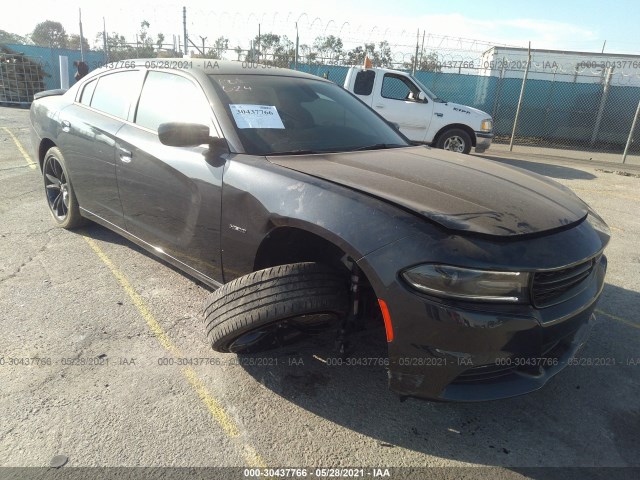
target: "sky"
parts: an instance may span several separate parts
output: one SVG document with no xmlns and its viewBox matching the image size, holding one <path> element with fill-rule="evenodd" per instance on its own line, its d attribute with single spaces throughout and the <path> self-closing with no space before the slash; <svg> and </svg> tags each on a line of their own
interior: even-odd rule
<svg viewBox="0 0 640 480">
<path fill-rule="evenodd" d="M 600 52 L 606 40 L 605 52 L 640 54 L 640 1 L 620 0 L 607 4 L 601 0 L 530 0 L 526 1 L 486 0 L 435 1 L 431 0 L 370 0 L 350 3 L 345 0 L 303 0 L 270 2 L 263 0 L 244 0 L 240 2 L 144 0 L 72 1 L 18 0 L 4 4 L 0 18 L 0 29 L 23 35 L 32 31 L 36 24 L 47 19 L 61 22 L 69 34 L 78 32 L 78 7 L 82 8 L 83 31 L 92 46 L 97 32 L 101 31 L 104 17 L 107 31 L 121 33 L 132 43 L 143 19 L 149 21 L 151 35 L 162 32 L 169 42 L 183 31 L 182 7 L 187 6 L 187 26 L 189 37 L 200 46 L 202 36 L 207 44 L 221 35 L 229 38 L 231 46 L 248 46 L 248 39 L 257 35 L 259 23 L 262 33 L 271 32 L 295 38 L 297 20 L 300 43 L 311 44 L 318 35 L 340 35 L 347 47 L 364 43 L 385 40 L 409 52 L 415 47 L 417 29 L 426 34 L 425 48 L 443 50 L 469 49 L 482 51 L 494 44 L 525 46 L 530 40 L 533 48 Z"/>
</svg>

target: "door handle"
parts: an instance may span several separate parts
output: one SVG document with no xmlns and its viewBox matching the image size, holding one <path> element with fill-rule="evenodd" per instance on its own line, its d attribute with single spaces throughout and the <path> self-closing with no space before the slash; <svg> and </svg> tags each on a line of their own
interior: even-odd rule
<svg viewBox="0 0 640 480">
<path fill-rule="evenodd" d="M 131 151 L 125 149 L 120 147 L 118 147 L 119 154 L 120 158 L 123 163 L 130 163 L 132 160 L 132 155 Z"/>
<path fill-rule="evenodd" d="M 385 107 L 382 105 L 375 105 L 375 108 L 382 109 Z"/>
<path fill-rule="evenodd" d="M 70 122 L 67 120 L 62 120 L 61 123 L 63 132 L 68 133 L 70 130 L 70 126 L 71 128 Z"/>
</svg>

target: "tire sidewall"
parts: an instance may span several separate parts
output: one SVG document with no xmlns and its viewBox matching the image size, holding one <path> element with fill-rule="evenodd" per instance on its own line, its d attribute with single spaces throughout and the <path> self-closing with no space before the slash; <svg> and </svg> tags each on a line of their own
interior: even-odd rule
<svg viewBox="0 0 640 480">
<path fill-rule="evenodd" d="M 456 128 L 445 131 L 439 138 L 437 143 L 437 147 L 444 150 L 444 145 L 447 139 L 451 137 L 456 136 L 461 137 L 465 143 L 464 148 L 462 152 L 453 152 L 458 153 L 468 154 L 471 150 L 472 144 L 471 138 L 467 132 L 461 129 Z"/>
<path fill-rule="evenodd" d="M 67 182 L 68 202 L 68 208 L 66 218 L 61 221 L 54 213 L 45 192 L 45 198 L 49 212 L 59 226 L 66 229 L 72 228 L 79 225 L 83 220 L 79 212 L 79 207 L 72 184 L 68 169 L 63 155 L 59 148 L 53 147 L 46 152 L 42 166 L 43 185 L 46 186 L 45 173 L 47 164 L 51 158 L 55 159 L 61 167 L 64 173 Z"/>
</svg>

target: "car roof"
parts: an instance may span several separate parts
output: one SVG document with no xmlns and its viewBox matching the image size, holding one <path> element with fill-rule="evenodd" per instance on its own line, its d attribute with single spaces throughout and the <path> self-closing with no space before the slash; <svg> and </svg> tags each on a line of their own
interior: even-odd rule
<svg viewBox="0 0 640 480">
<path fill-rule="evenodd" d="M 132 63 L 137 67 L 146 67 L 150 69 L 170 69 L 183 70 L 187 71 L 191 69 L 198 70 L 205 74 L 237 74 L 260 75 L 272 75 L 285 76 L 327 81 L 318 76 L 290 69 L 277 67 L 268 64 L 246 61 L 239 61 L 193 58 L 148 58 L 144 59 L 131 59 L 111 62 L 97 71 L 119 70 L 121 64 L 124 69 L 133 67 Z"/>
</svg>

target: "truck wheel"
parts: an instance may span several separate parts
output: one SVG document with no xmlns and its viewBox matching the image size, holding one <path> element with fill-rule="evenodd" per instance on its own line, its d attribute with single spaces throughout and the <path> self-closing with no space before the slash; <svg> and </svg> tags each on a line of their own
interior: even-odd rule
<svg viewBox="0 0 640 480">
<path fill-rule="evenodd" d="M 472 144 L 471 139 L 467 132 L 461 129 L 450 129 L 441 134 L 437 142 L 437 148 L 467 154 L 470 152 Z"/>
<path fill-rule="evenodd" d="M 324 326 L 345 316 L 348 310 L 348 278 L 321 264 L 313 263 L 294 263 L 260 270 L 236 279 L 224 285 L 210 295 L 205 303 L 204 323 L 208 339 L 213 349 L 222 352 L 248 353 L 266 350 L 289 342 L 303 332 Z"/>
<path fill-rule="evenodd" d="M 59 226 L 66 229 L 73 229 L 85 223 L 85 219 L 80 215 L 78 203 L 68 175 L 65 160 L 61 151 L 56 147 L 47 150 L 42 169 L 46 196 L 50 211 Z"/>
</svg>

